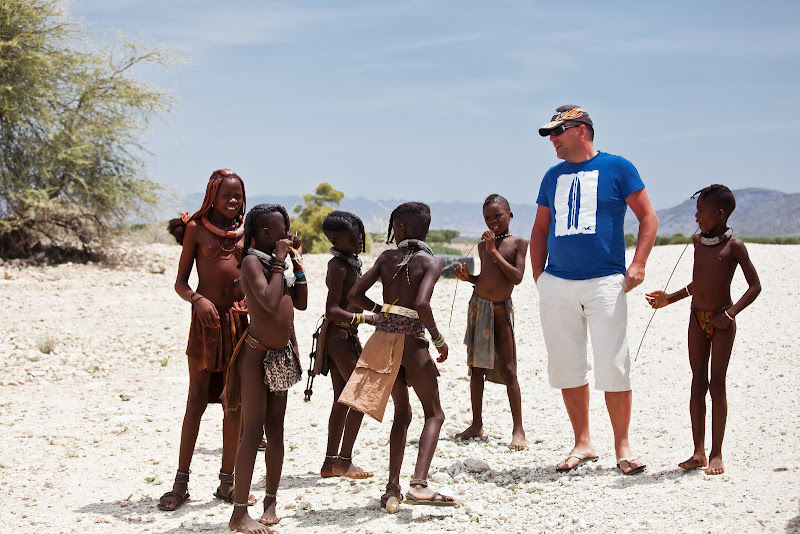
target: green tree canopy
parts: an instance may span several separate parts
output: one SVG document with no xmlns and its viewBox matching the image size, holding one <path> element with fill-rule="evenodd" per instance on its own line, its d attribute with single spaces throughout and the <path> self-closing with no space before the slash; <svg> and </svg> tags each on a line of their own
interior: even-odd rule
<svg viewBox="0 0 800 534">
<path fill-rule="evenodd" d="M 326 216 L 338 206 L 344 196 L 343 192 L 336 189 L 327 182 L 323 182 L 318 185 L 313 193 L 301 195 L 305 204 L 295 206 L 293 212 L 299 215 L 291 221 L 292 230 L 297 232 L 303 241 L 304 251 L 310 253 L 321 253 L 327 251 L 330 245 L 322 231 L 322 224 Z"/>
<path fill-rule="evenodd" d="M 158 205 L 162 187 L 144 176 L 144 159 L 147 153 L 142 144 L 142 135 L 152 118 L 169 111 L 171 100 L 169 95 L 138 80 L 131 71 L 142 65 L 165 65 L 172 59 L 161 50 L 118 38 L 112 43 L 100 47 L 83 27 L 66 19 L 56 2 L 49 0 L 0 0 L 0 252 L 6 255 L 25 255 L 39 244 L 86 247 L 97 242 L 111 225 L 144 208 Z"/>
</svg>

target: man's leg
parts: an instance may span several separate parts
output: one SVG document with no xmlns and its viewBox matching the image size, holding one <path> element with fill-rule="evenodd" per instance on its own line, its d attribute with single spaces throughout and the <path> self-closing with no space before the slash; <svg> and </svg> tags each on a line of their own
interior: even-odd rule
<svg viewBox="0 0 800 534">
<path fill-rule="evenodd" d="M 628 438 L 629 427 L 631 415 L 632 401 L 632 390 L 618 392 L 605 392 L 606 405 L 611 422 L 614 435 L 615 449 L 617 458 L 625 458 L 629 460 L 621 462 L 620 468 L 624 473 L 628 473 L 643 466 L 642 462 L 636 458 L 632 458 Z"/>
<path fill-rule="evenodd" d="M 589 386 L 586 384 L 578 387 L 562 389 L 562 397 L 574 432 L 574 446 L 565 460 L 558 465 L 559 470 L 569 469 L 578 463 L 583 455 L 590 457 L 596 456 L 596 451 L 590 440 L 589 419 Z"/>
<path fill-rule="evenodd" d="M 548 355 L 548 377 L 550 386 L 561 390 L 563 399 L 574 433 L 574 445 L 569 454 L 556 468 L 561 471 L 566 471 L 579 463 L 583 458 L 597 456 L 589 436 L 589 395 L 587 365 L 587 348 L 586 319 L 579 295 L 583 281 L 564 280 L 544 272 L 540 277 L 537 283 L 541 324 Z"/>
</svg>

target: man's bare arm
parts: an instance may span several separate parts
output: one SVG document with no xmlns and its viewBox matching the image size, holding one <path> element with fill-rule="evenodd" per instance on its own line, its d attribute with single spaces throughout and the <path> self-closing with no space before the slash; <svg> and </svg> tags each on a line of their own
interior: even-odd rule
<svg viewBox="0 0 800 534">
<path fill-rule="evenodd" d="M 658 219 L 645 188 L 631 194 L 626 198 L 626 202 L 637 218 L 639 225 L 638 240 L 633 260 L 627 270 L 625 277 L 626 281 L 625 292 L 629 291 L 641 284 L 645 276 L 645 266 L 656 237 L 658 226 Z"/>
<path fill-rule="evenodd" d="M 543 271 L 544 271 L 547 257 L 547 241 L 549 233 L 551 221 L 551 216 L 549 207 L 539 205 L 537 211 L 533 228 L 531 233 L 530 248 L 530 260 L 534 279 L 536 282 Z"/>
</svg>

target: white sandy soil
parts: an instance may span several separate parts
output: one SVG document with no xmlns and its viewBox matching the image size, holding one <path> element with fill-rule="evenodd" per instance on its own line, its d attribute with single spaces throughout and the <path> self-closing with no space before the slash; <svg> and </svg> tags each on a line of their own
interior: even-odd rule
<svg viewBox="0 0 800 534">
<path fill-rule="evenodd" d="M 431 485 L 462 500 L 460 508 L 404 507 L 394 516 L 374 508 L 387 477 L 391 403 L 382 424 L 366 418 L 354 450 L 357 463 L 377 474 L 366 482 L 320 478 L 331 398 L 330 378 L 317 377 L 312 402 L 303 402 L 304 382 L 291 389 L 286 425 L 286 458 L 278 498 L 279 532 L 359 532 L 363 533 L 512 532 L 798 532 L 800 528 L 800 455 L 798 447 L 800 315 L 798 311 L 800 246 L 747 245 L 764 287 L 761 296 L 741 316 L 728 375 L 729 413 L 724 455 L 727 473 L 711 477 L 700 471 L 684 472 L 675 465 L 692 454 L 688 407 L 690 375 L 686 345 L 688 299 L 656 312 L 635 364 L 631 446 L 649 467 L 644 475 L 625 478 L 615 467 L 612 434 L 600 392 L 592 391 L 591 426 L 600 461 L 564 476 L 553 469 L 571 447 L 573 435 L 558 391 L 548 387 L 536 289 L 529 272 L 514 294 L 520 379 L 528 450 L 509 452 L 511 419 L 504 387 L 488 383 L 485 398 L 486 437 L 461 444 L 450 438 L 471 422 L 463 333 L 470 285 L 459 283 L 451 327 L 447 324 L 456 281 L 441 280 L 434 294 L 433 311 L 450 344 L 450 359 L 441 365 L 440 392 L 446 419 L 431 470 Z M 18 268 L 0 265 L 0 528 L 3 532 L 128 533 L 227 532 L 231 506 L 213 498 L 221 455 L 221 408 L 211 405 L 203 420 L 192 467 L 191 500 L 174 513 L 157 510 L 158 496 L 170 489 L 175 470 L 188 382 L 185 348 L 191 309 L 172 290 L 180 247 L 166 245 L 131 247 L 121 269 L 89 265 Z M 644 285 L 629 293 L 629 342 L 634 355 L 652 313 L 642 294 L 663 287 L 684 247 L 666 246 L 653 249 Z M 307 368 L 312 333 L 324 307 L 326 254 L 306 257 L 310 296 L 309 309 L 296 315 L 303 367 Z M 420 407 L 413 397 L 414 416 L 401 479 L 407 490 L 422 422 Z M 675 290 L 691 280 L 692 248 L 682 258 L 668 290 Z M 264 481 L 263 453 L 259 453 L 253 491 L 261 499 Z M 734 300 L 746 290 L 739 271 L 733 285 Z M 362 327 L 362 342 L 368 338 L 372 327 Z M 56 348 L 49 354 L 38 349 L 49 343 Z"/>
</svg>

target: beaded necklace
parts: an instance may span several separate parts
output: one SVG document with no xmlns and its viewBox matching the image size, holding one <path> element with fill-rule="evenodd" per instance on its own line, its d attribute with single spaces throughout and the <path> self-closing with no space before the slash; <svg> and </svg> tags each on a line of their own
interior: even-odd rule
<svg viewBox="0 0 800 534">
<path fill-rule="evenodd" d="M 332 247 L 328 250 L 332 255 L 348 263 L 351 267 L 359 279 L 362 275 L 362 270 L 361 268 L 363 264 L 362 260 L 358 256 L 357 254 L 347 254 L 342 252 Z"/>
<path fill-rule="evenodd" d="M 507 231 L 504 233 L 499 235 L 495 235 L 495 238 L 498 239 L 503 239 L 503 238 L 511 236 L 510 232 L 508 231 Z"/>
<path fill-rule="evenodd" d="M 242 249 L 238 242 L 239 238 L 244 234 L 244 225 L 240 223 L 233 223 L 238 225 L 235 230 L 224 230 L 218 227 L 211 222 L 206 215 L 203 215 L 200 220 L 205 228 L 215 235 L 217 241 L 218 247 L 217 251 L 208 258 L 213 259 L 217 257 L 221 252 L 225 252 L 227 258 L 235 249 Z"/>
<path fill-rule="evenodd" d="M 726 231 L 722 234 L 717 236 L 711 237 L 703 237 L 701 234 L 700 241 L 703 245 L 710 246 L 714 246 L 720 243 L 724 240 L 730 239 L 733 235 L 733 231 L 731 227 L 726 227 Z"/>
<path fill-rule="evenodd" d="M 265 268 L 271 268 L 276 261 L 274 255 L 263 252 L 253 247 L 249 247 L 247 250 L 247 254 L 257 257 Z M 284 278 L 288 287 L 292 287 L 295 283 L 296 279 L 292 265 L 288 257 L 284 261 Z"/>
<path fill-rule="evenodd" d="M 404 248 L 409 249 L 404 253 L 404 257 L 400 264 L 398 264 L 398 269 L 392 277 L 389 283 L 391 283 L 401 271 L 405 268 L 407 281 L 411 288 L 410 276 L 408 266 L 408 265 L 415 252 L 424 252 L 432 256 L 434 256 L 432 249 L 424 241 L 416 240 L 416 244 L 412 247 L 409 243 L 409 240 L 404 240 L 397 244 L 398 249 Z"/>
</svg>

